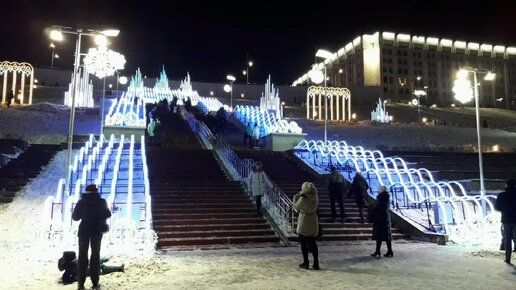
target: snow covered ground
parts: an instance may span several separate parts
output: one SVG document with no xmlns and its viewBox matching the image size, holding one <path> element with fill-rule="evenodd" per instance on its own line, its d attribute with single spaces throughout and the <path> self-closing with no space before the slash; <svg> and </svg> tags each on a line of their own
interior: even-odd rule
<svg viewBox="0 0 516 290">
<path fill-rule="evenodd" d="M 125 262 L 126 273 L 114 273 L 100 278 L 104 289 L 345 289 L 514 289 L 516 284 L 516 268 L 503 262 L 502 254 L 495 247 L 483 248 L 452 245 L 448 246 L 438 246 L 434 244 L 410 242 L 394 242 L 394 259 L 383 258 L 375 259 L 369 256 L 375 246 L 370 242 L 357 243 L 329 244 L 320 247 L 321 272 L 301 270 L 297 266 L 301 258 L 299 247 L 273 247 L 269 248 L 174 252 L 163 254 L 148 252 L 127 252 L 113 256 L 113 263 Z M 76 285 L 62 285 L 58 283 L 61 274 L 57 268 L 57 260 L 63 251 L 71 249 L 48 246 L 39 235 L 43 216 L 43 200 L 55 191 L 57 182 L 65 174 L 63 165 L 66 152 L 60 152 L 40 175 L 19 192 L 12 204 L 0 205 L 0 289 L 75 289 Z M 412 124 L 385 126 L 374 126 L 363 122 L 352 126 L 330 125 L 328 132 L 332 139 L 340 139 L 372 149 L 380 144 L 392 149 L 410 147 L 422 148 L 431 144 L 440 147 L 476 144 L 475 129 L 463 128 L 422 126 Z M 0 109 L 0 136 L 13 138 L 20 137 L 32 142 L 54 143 L 63 142 L 68 131 L 68 110 L 61 106 L 49 104 L 39 104 L 32 107 L 20 109 Z M 490 129 L 485 132 L 484 144 L 488 145 L 496 143 L 505 148 L 516 148 L 516 134 L 500 130 Z M 100 124 L 97 115 L 88 115 L 84 112 L 77 112 L 75 134 L 86 134 L 97 132 Z M 322 138 L 322 123 L 304 126 L 299 122 L 312 139 Z M 103 256 L 114 252 L 102 251 Z"/>
</svg>

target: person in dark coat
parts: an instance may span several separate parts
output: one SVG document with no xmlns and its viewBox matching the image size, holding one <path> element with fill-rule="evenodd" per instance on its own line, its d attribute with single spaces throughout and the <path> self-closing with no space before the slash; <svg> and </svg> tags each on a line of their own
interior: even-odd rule
<svg viewBox="0 0 516 290">
<path fill-rule="evenodd" d="M 7 107 L 8 109 L 11 105 L 12 101 L 15 97 L 14 95 L 14 91 L 11 91 L 7 97 Z"/>
<path fill-rule="evenodd" d="M 375 252 L 370 255 L 374 257 L 379 257 L 381 254 L 380 250 L 382 241 L 386 242 L 388 250 L 384 257 L 393 257 L 393 254 L 391 242 L 392 238 L 391 229 L 391 222 L 389 210 L 390 210 L 390 199 L 389 194 L 385 186 L 380 186 L 376 204 L 374 208 L 374 217 L 373 232 L 372 239 L 376 241 L 376 248 Z"/>
<path fill-rule="evenodd" d="M 100 250 L 103 231 L 107 230 L 106 220 L 111 217 L 111 213 L 108 207 L 106 200 L 101 197 L 95 184 L 91 184 L 86 187 L 86 193 L 82 194 L 73 211 L 72 216 L 73 221 L 81 221 L 78 232 L 79 248 L 78 263 L 79 261 L 77 278 L 79 290 L 84 288 L 88 266 L 88 249 L 91 245 L 90 270 L 90 278 L 93 284 L 93 288 L 97 288 L 99 284 L 100 264 Z"/>
<path fill-rule="evenodd" d="M 77 281 L 78 266 L 76 254 L 74 251 L 65 251 L 62 256 L 58 261 L 58 269 L 65 272 L 62 275 L 62 284 L 69 284 L 73 283 Z M 124 264 L 118 265 L 107 265 L 104 264 L 110 260 L 107 258 L 100 258 L 100 274 L 102 275 L 114 272 L 124 272 L 125 266 Z M 86 272 L 89 273 L 89 268 Z"/>
<path fill-rule="evenodd" d="M 361 172 L 356 172 L 356 173 L 353 179 L 351 187 L 349 192 L 348 197 L 353 197 L 358 208 L 361 221 L 361 223 L 364 223 L 363 210 L 366 204 L 365 198 L 366 198 L 368 194 L 367 191 L 369 188 L 369 186 L 363 176 Z"/>
<path fill-rule="evenodd" d="M 507 184 L 506 190 L 498 194 L 495 204 L 495 209 L 501 212 L 501 221 L 503 225 L 504 229 L 505 245 L 505 263 L 511 263 L 512 244 L 512 240 L 516 238 L 516 183 L 515 179 L 507 179 L 506 186 Z"/>
<path fill-rule="evenodd" d="M 343 224 L 345 217 L 344 207 L 343 200 L 343 196 L 346 191 L 348 187 L 349 183 L 337 170 L 334 166 L 331 169 L 331 174 L 329 178 L 328 186 L 328 190 L 330 199 L 331 211 L 332 216 L 331 217 L 331 222 L 335 222 L 336 216 L 336 212 L 335 203 L 338 202 L 340 210 L 340 220 Z"/>
</svg>

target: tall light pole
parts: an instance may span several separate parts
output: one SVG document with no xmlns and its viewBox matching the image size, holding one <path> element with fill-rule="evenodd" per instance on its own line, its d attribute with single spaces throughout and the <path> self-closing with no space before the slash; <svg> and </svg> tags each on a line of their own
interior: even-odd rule
<svg viewBox="0 0 516 290">
<path fill-rule="evenodd" d="M 70 190 L 69 186 L 71 170 L 71 160 L 73 139 L 75 111 L 76 85 L 76 76 L 79 72 L 81 39 L 82 35 L 91 36 L 95 37 L 100 35 L 112 37 L 116 37 L 119 33 L 119 30 L 111 29 L 102 31 L 87 29 L 76 29 L 68 27 L 58 26 L 53 26 L 50 32 L 50 39 L 57 41 L 63 41 L 63 33 L 77 35 L 75 52 L 74 67 L 72 75 L 71 91 L 72 99 L 70 117 L 69 124 L 67 161 L 66 168 L 67 171 L 65 185 L 66 183 L 66 191 Z"/>
<path fill-rule="evenodd" d="M 327 138 L 327 129 L 328 109 L 328 99 L 326 90 L 327 84 L 327 72 L 326 65 L 325 61 L 333 56 L 334 55 L 330 52 L 326 50 L 319 49 L 316 53 L 316 55 L 315 56 L 323 59 L 324 69 L 324 90 L 325 110 L 324 131 L 324 141 L 326 144 Z"/>
<path fill-rule="evenodd" d="M 480 73 L 486 74 L 483 80 L 490 81 L 494 80 L 495 76 L 491 71 L 483 70 L 479 70 L 475 68 L 469 67 L 461 68 L 457 74 L 457 79 L 454 86 L 453 90 L 455 94 L 455 98 L 461 102 L 464 103 L 471 101 L 471 98 L 474 97 L 475 103 L 476 122 L 477 136 L 478 146 L 479 166 L 480 188 L 481 195 L 485 195 L 485 188 L 483 170 L 482 147 L 480 127 L 479 106 L 479 95 L 478 88 L 479 84 L 477 75 Z M 473 73 L 473 96 L 471 96 L 471 82 L 467 78 L 469 73 Z"/>
<path fill-rule="evenodd" d="M 252 61 L 248 61 L 247 63 L 247 67 L 245 72 L 244 75 L 246 75 L 246 83 L 249 84 L 249 68 L 253 66 L 253 62 Z"/>
<path fill-rule="evenodd" d="M 227 79 L 230 83 L 230 107 L 231 113 L 233 110 L 233 96 L 232 98 L 233 92 L 233 84 L 236 79 L 233 75 L 227 75 Z"/>
<path fill-rule="evenodd" d="M 54 57 L 55 47 L 54 43 L 50 43 L 50 46 L 49 46 L 51 49 L 51 68 L 53 68 L 54 62 Z"/>
</svg>

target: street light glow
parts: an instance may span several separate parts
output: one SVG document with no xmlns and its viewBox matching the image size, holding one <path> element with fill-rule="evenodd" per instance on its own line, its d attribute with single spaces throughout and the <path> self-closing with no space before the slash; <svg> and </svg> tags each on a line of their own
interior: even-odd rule
<svg viewBox="0 0 516 290">
<path fill-rule="evenodd" d="M 338 73 L 339 71 L 339 74 L 341 74 L 343 73 L 343 69 L 341 69 L 343 68 L 339 69 Z"/>
<path fill-rule="evenodd" d="M 248 64 L 250 68 L 251 67 L 253 66 L 253 62 L 251 61 L 250 60 Z"/>
<path fill-rule="evenodd" d="M 55 47 L 54 43 L 50 43 L 50 47 L 49 45 L 50 48 L 55 48 Z"/>
<path fill-rule="evenodd" d="M 101 31 L 102 34 L 109 37 L 117 37 L 119 34 L 120 30 L 116 29 L 109 29 Z"/>
<path fill-rule="evenodd" d="M 233 82 L 237 79 L 232 75 L 227 75 L 227 80 L 228 80 L 232 82 Z"/>
<path fill-rule="evenodd" d="M 62 41 L 63 39 L 63 35 L 61 31 L 57 30 L 51 30 L 50 33 L 50 38 L 53 40 L 58 41 Z"/>
<path fill-rule="evenodd" d="M 223 88 L 225 92 L 229 93 L 230 91 L 231 93 L 231 86 L 229 84 L 225 84 Z"/>
<path fill-rule="evenodd" d="M 245 69 L 244 71 L 243 69 L 242 74 L 245 76 L 247 74 Z"/>
<path fill-rule="evenodd" d="M 96 45 L 100 47 L 104 47 L 107 46 L 107 39 L 105 35 L 101 34 L 95 36 L 95 41 Z"/>
<path fill-rule="evenodd" d="M 488 71 L 484 78 L 484 80 L 489 81 L 493 81 L 495 78 L 496 74 L 491 72 L 492 71 Z"/>
<path fill-rule="evenodd" d="M 127 84 L 128 80 L 129 79 L 125 76 L 121 76 L 120 78 L 119 76 L 119 83 L 123 85 Z"/>
<path fill-rule="evenodd" d="M 59 55 L 58 54 L 54 54 L 54 58 L 59 59 Z"/>
</svg>

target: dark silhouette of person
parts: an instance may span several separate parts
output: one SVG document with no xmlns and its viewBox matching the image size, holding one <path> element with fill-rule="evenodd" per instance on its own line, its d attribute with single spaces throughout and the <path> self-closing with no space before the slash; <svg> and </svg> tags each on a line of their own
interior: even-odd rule
<svg viewBox="0 0 516 290">
<path fill-rule="evenodd" d="M 345 216 L 343 198 L 343 196 L 347 189 L 348 183 L 346 179 L 339 173 L 335 167 L 331 167 L 331 174 L 329 177 L 328 190 L 330 199 L 331 211 L 331 222 L 335 222 L 337 214 L 336 213 L 336 206 L 335 208 L 336 201 L 339 205 L 340 213 L 340 221 L 344 223 Z"/>
<path fill-rule="evenodd" d="M 516 238 L 516 180 L 511 178 L 507 180 L 506 187 L 504 191 L 498 194 L 495 204 L 495 209 L 501 212 L 501 221 L 503 225 L 504 238 L 505 254 L 505 263 L 511 263 L 512 245 L 512 240 Z"/>
<path fill-rule="evenodd" d="M 78 273 L 77 277 L 79 290 L 84 288 L 88 266 L 88 249 L 91 245 L 91 255 L 89 263 L 90 269 L 89 274 L 94 288 L 97 288 L 99 284 L 100 264 L 100 249 L 103 232 L 107 230 L 106 220 L 111 217 L 111 213 L 108 207 L 106 200 L 101 197 L 95 184 L 86 185 L 86 191 L 77 203 L 72 214 L 73 221 L 81 221 L 78 232 L 79 245 L 78 266 Z"/>
<path fill-rule="evenodd" d="M 390 199 L 389 194 L 385 186 L 380 186 L 379 191 L 378 189 L 379 195 L 378 193 L 376 204 L 373 210 L 374 212 L 374 219 L 372 239 L 376 241 L 376 248 L 375 252 L 370 255 L 374 257 L 379 257 L 381 254 L 380 250 L 382 241 L 386 242 L 388 250 L 384 257 L 393 257 L 392 244 L 391 222 L 389 210 L 390 206 Z"/>
<path fill-rule="evenodd" d="M 484 119 L 482 123 L 482 127 L 484 128 L 488 128 L 488 123 L 486 119 Z"/>
<path fill-rule="evenodd" d="M 348 197 L 350 196 L 353 197 L 358 208 L 360 217 L 362 223 L 364 223 L 363 210 L 364 207 L 366 203 L 367 191 L 369 188 L 369 186 L 364 178 L 360 172 L 356 172 L 355 176 L 354 176 Z"/>
<path fill-rule="evenodd" d="M 7 97 L 7 107 L 8 109 L 11 105 L 12 101 L 15 97 L 14 95 L 14 91 L 10 91 L 9 95 Z"/>
<path fill-rule="evenodd" d="M 68 284 L 73 283 L 77 281 L 78 267 L 78 263 L 76 253 L 73 251 L 65 251 L 62 256 L 58 261 L 58 269 L 65 272 L 62 275 L 62 284 Z M 114 272 L 124 272 L 125 264 L 117 265 L 108 265 L 104 264 L 110 260 L 107 258 L 100 258 L 100 274 L 102 275 Z M 89 268 L 86 273 L 89 274 Z"/>
</svg>

